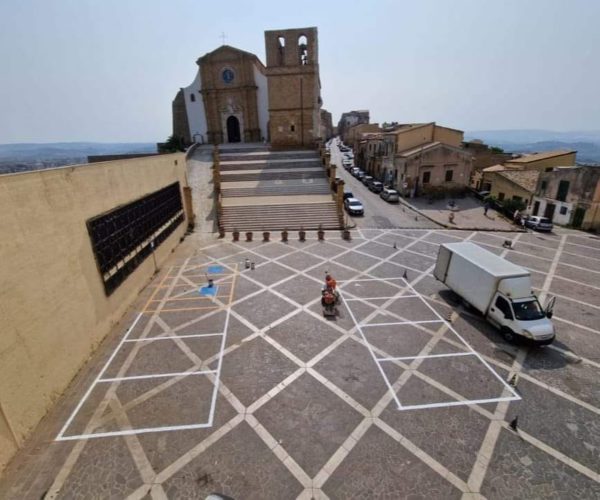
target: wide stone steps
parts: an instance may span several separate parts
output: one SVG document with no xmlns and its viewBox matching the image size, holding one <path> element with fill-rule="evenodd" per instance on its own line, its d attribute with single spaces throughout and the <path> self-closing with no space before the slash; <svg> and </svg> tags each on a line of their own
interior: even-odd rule
<svg viewBox="0 0 600 500">
<path fill-rule="evenodd" d="M 220 161 L 237 161 L 260 160 L 292 159 L 314 159 L 318 160 L 319 156 L 314 151 L 296 152 L 271 152 L 267 151 L 247 152 L 228 152 L 220 151 Z"/>
<path fill-rule="evenodd" d="M 253 146 L 236 147 L 232 146 L 222 145 L 219 148 L 219 155 L 239 155 L 241 156 L 255 154 L 268 154 L 270 151 L 268 146 L 257 145 Z"/>
<path fill-rule="evenodd" d="M 286 229 L 291 230 L 297 230 L 301 228 L 308 230 L 318 229 L 320 226 L 324 229 L 341 229 L 341 222 L 338 216 L 336 204 L 332 202 L 300 204 L 278 205 L 241 206 L 223 207 L 220 217 L 220 226 L 226 231 L 232 231 L 236 229 L 240 231 L 261 231 L 266 230 L 273 231 Z"/>
<path fill-rule="evenodd" d="M 244 162 L 238 163 L 220 162 L 220 172 L 232 171 L 253 170 L 285 169 L 319 168 L 325 169 L 324 168 L 318 159 L 312 159 L 304 160 L 298 161 L 284 161 L 286 162 L 276 161 Z"/>
<path fill-rule="evenodd" d="M 299 170 L 297 171 L 272 172 L 266 171 L 247 173 L 235 173 L 229 174 L 221 173 L 221 183 L 231 182 L 254 181 L 284 180 L 297 179 L 322 179 L 327 177 L 324 170 L 303 171 Z"/>
<path fill-rule="evenodd" d="M 261 196 L 278 196 L 301 195 L 325 195 L 331 192 L 330 188 L 326 183 L 316 184 L 304 184 L 284 186 L 264 186 L 241 188 L 227 188 L 223 187 L 221 191 L 222 195 L 227 198 L 234 197 Z M 227 184 L 223 184 L 225 187 Z"/>
</svg>

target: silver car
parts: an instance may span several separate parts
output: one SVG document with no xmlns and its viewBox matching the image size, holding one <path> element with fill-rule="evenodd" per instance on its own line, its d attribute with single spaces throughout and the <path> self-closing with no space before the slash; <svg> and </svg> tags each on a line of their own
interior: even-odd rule
<svg viewBox="0 0 600 500">
<path fill-rule="evenodd" d="M 552 221 L 548 218 L 537 216 L 528 216 L 525 220 L 525 226 L 535 230 L 551 232 L 553 230 L 553 226 Z"/>
<path fill-rule="evenodd" d="M 380 196 L 381 198 L 390 203 L 395 203 L 399 202 L 400 197 L 398 191 L 391 189 L 386 188 L 381 191 Z"/>
</svg>

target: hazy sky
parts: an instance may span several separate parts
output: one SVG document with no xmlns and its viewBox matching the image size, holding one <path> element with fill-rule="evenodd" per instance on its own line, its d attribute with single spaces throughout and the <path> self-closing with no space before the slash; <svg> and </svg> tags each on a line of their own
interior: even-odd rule
<svg viewBox="0 0 600 500">
<path fill-rule="evenodd" d="M 162 141 L 171 133 L 171 102 L 178 89 L 191 83 L 196 71 L 195 59 L 221 45 L 221 31 L 227 33 L 226 43 L 254 53 L 264 62 L 264 29 L 318 26 L 321 82 L 324 105 L 338 121 L 341 112 L 352 109 L 370 109 L 372 121 L 433 121 L 464 130 L 535 128 L 559 130 L 600 130 L 600 0 L 484 0 L 294 1 L 272 0 L 260 2 L 177 0 L 4 0 L 0 1 L 0 142 L 93 141 Z"/>
</svg>

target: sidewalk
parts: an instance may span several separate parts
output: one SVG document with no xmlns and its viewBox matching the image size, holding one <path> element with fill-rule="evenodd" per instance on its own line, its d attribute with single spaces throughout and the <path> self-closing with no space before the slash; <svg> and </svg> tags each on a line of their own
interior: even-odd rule
<svg viewBox="0 0 600 500">
<path fill-rule="evenodd" d="M 501 214 L 492 209 L 489 210 L 487 215 L 484 215 L 484 210 L 483 203 L 471 197 L 460 198 L 455 200 L 456 205 L 454 211 L 451 211 L 448 206 L 450 199 L 438 200 L 430 202 L 425 197 L 405 199 L 401 197 L 401 202 L 423 216 L 449 229 L 472 230 L 519 231 L 520 229 L 513 224 Z M 454 212 L 454 219 L 453 223 L 449 223 L 449 213 Z"/>
</svg>

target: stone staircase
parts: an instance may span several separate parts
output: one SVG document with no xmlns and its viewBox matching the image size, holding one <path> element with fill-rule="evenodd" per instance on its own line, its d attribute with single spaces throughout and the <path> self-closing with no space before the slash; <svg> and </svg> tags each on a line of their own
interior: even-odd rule
<svg viewBox="0 0 600 500">
<path fill-rule="evenodd" d="M 219 214 L 219 228 L 229 233 L 235 229 L 241 232 L 248 231 L 270 231 L 308 229 L 338 229 L 342 227 L 343 220 L 332 197 L 328 180 L 317 151 L 281 151 L 273 152 L 263 145 L 222 145 L 219 150 L 221 189 L 221 200 Z"/>
<path fill-rule="evenodd" d="M 220 218 L 221 226 L 227 233 L 236 229 L 240 231 L 279 231 L 284 229 L 293 230 L 303 229 L 308 230 L 318 229 L 320 226 L 324 229 L 339 229 L 340 227 L 336 206 L 334 201 L 315 203 L 271 204 L 248 206 L 236 206 L 224 207 Z"/>
</svg>

